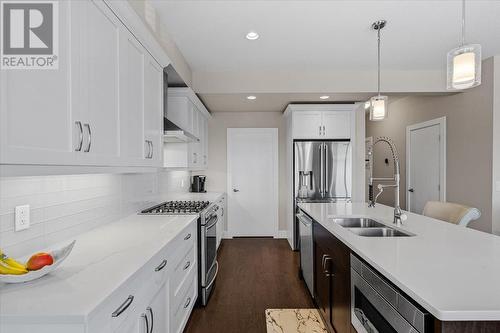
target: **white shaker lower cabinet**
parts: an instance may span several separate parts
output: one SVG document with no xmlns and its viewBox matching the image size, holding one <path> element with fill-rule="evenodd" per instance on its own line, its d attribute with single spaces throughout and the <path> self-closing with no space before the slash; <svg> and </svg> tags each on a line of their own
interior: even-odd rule
<svg viewBox="0 0 500 333">
<path fill-rule="evenodd" d="M 217 211 L 218 217 L 216 232 L 218 234 L 216 235 L 217 249 L 218 249 L 222 240 L 226 226 L 226 218 L 227 214 L 226 207 L 226 195 L 223 195 L 216 204 L 219 206 L 219 210 Z"/>
<path fill-rule="evenodd" d="M 0 164 L 96 166 L 162 166 L 163 104 L 163 69 L 115 14 L 103 0 L 83 0 L 79 1 L 59 1 L 60 18 L 59 29 L 60 61 L 58 70 L 19 70 L 2 71 L 0 78 L 0 120 L 1 125 L 0 150 Z"/>
<path fill-rule="evenodd" d="M 119 287 L 116 293 L 103 302 L 93 313 L 90 317 L 87 329 L 81 332 L 90 333 L 182 333 L 194 306 L 198 295 L 197 230 L 197 221 L 194 221 L 186 228 L 137 273 L 132 280 Z M 65 333 L 71 333 L 79 331 L 68 331 Z M 42 329 L 41 333 L 46 333 Z"/>
</svg>

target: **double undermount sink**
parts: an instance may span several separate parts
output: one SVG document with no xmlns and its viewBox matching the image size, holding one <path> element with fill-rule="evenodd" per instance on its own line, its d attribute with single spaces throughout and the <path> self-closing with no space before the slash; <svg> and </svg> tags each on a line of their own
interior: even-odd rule
<svg viewBox="0 0 500 333">
<path fill-rule="evenodd" d="M 333 222 L 343 227 L 360 236 L 367 237 L 405 237 L 414 236 L 414 235 L 395 228 L 393 228 L 382 223 L 376 221 L 369 218 L 333 218 Z"/>
</svg>

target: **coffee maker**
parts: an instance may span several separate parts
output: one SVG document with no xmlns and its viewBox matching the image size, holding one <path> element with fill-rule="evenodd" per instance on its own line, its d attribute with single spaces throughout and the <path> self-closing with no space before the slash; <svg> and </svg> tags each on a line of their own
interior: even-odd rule
<svg viewBox="0 0 500 333">
<path fill-rule="evenodd" d="M 202 175 L 195 175 L 194 177 L 193 175 L 191 186 L 191 192 L 202 193 L 206 192 L 205 187 L 206 176 Z"/>
</svg>

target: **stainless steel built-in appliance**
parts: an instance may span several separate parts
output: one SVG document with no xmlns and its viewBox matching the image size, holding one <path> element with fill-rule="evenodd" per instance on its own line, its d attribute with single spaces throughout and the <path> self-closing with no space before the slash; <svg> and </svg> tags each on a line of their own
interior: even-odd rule
<svg viewBox="0 0 500 333">
<path fill-rule="evenodd" d="M 215 203 L 211 204 L 207 201 L 169 201 L 151 207 L 140 212 L 141 215 L 186 215 L 199 214 L 198 223 L 198 264 L 199 294 L 198 303 L 205 306 L 208 302 L 211 292 L 215 286 L 215 282 L 218 271 L 217 252 L 216 228 L 217 228 L 219 206 Z"/>
<path fill-rule="evenodd" d="M 200 175 L 195 175 L 194 177 L 193 175 L 191 186 L 191 192 L 200 193 L 206 192 L 205 188 L 206 176 Z"/>
<path fill-rule="evenodd" d="M 348 200 L 351 198 L 352 180 L 352 167 L 351 144 L 349 140 L 340 140 L 336 141 L 294 141 L 294 191 L 295 203 L 294 212 L 298 212 L 296 206 L 298 202 L 333 202 L 339 200 Z M 299 249 L 299 242 L 298 221 L 295 222 L 293 231 L 294 241 L 294 249 Z"/>
<path fill-rule="evenodd" d="M 352 324 L 359 333 L 393 332 L 400 333 L 422 333 L 432 331 L 433 318 L 426 310 L 417 305 L 397 288 L 374 270 L 355 256 L 351 254 L 351 320 Z"/>
<path fill-rule="evenodd" d="M 303 278 L 307 286 L 312 297 L 314 297 L 314 290 L 313 267 L 313 245 L 312 224 L 312 220 L 308 216 L 301 212 L 297 213 L 297 218 L 299 222 L 300 246 L 300 265 Z"/>
</svg>

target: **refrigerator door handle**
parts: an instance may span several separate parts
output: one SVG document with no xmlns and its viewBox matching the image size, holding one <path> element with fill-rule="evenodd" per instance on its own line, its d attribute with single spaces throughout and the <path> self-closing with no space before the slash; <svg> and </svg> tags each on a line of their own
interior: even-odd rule
<svg viewBox="0 0 500 333">
<path fill-rule="evenodd" d="M 324 193 L 323 188 L 324 190 L 324 163 L 323 148 L 323 144 L 321 144 L 319 145 L 320 163 L 320 194 L 323 195 Z"/>
<path fill-rule="evenodd" d="M 324 145 L 324 156 L 325 166 L 324 175 L 325 181 L 324 192 L 327 193 L 328 193 L 329 184 L 328 177 L 328 172 L 329 168 L 328 161 L 328 147 L 326 144 L 322 144 Z"/>
</svg>

